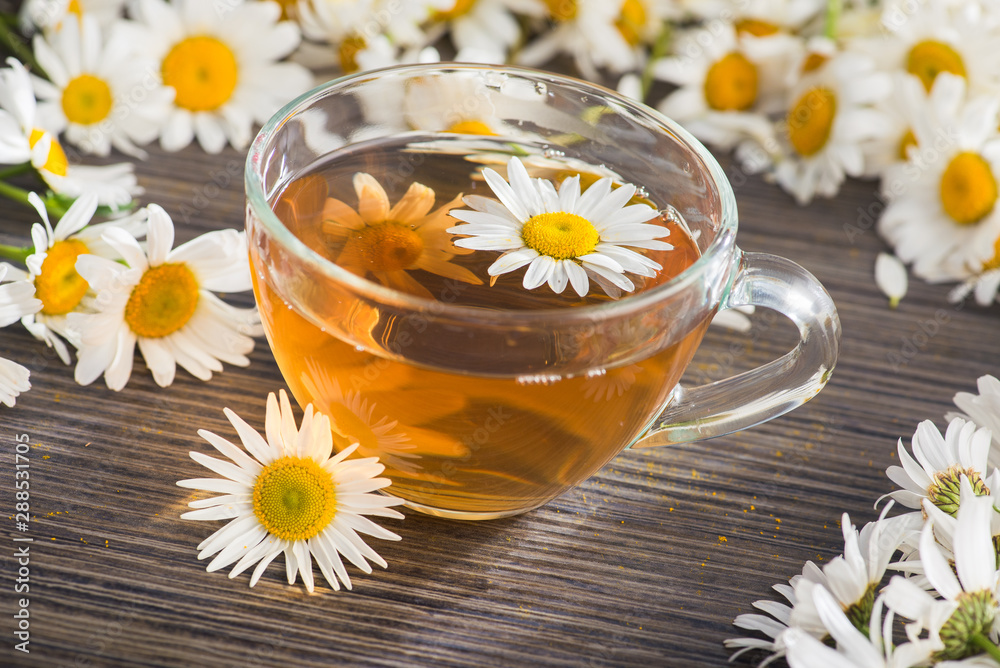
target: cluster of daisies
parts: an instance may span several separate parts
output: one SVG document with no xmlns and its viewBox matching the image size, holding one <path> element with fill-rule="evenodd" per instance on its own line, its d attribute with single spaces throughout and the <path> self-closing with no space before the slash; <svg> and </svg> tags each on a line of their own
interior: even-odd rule
<svg viewBox="0 0 1000 668">
<path fill-rule="evenodd" d="M 887 477 L 900 488 L 879 500 L 886 502 L 879 519 L 857 530 L 846 513 L 841 517 L 845 551 L 822 567 L 810 562 L 787 583 L 773 586 L 787 602 L 760 600 L 753 605 L 766 614 L 743 614 L 735 619 L 735 626 L 767 636 L 730 639 L 725 644 L 741 653 L 759 650 L 766 653 L 762 665 L 784 656 L 791 668 L 829 667 L 1000 666 L 1000 412 L 1000 379 L 985 375 L 978 380 L 978 394 L 960 392 L 954 398 L 960 412 L 947 413 L 948 425 L 943 436 L 931 420 L 920 423 L 907 450 L 901 438 L 897 447 L 900 465 L 887 468 Z M 911 511 L 888 516 L 894 505 Z"/>
</svg>

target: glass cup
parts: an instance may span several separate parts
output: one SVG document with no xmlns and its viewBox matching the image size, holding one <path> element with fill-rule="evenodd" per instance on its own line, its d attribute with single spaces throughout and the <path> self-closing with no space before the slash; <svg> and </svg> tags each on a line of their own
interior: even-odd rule
<svg viewBox="0 0 1000 668">
<path fill-rule="evenodd" d="M 649 108 L 596 85 L 550 73 L 518 68 L 436 63 L 395 67 L 341 78 L 305 94 L 278 112 L 256 136 L 246 164 L 247 228 L 256 297 L 273 354 L 297 401 L 330 415 L 338 450 L 358 442 L 358 455 L 380 457 L 392 482 L 389 492 L 419 511 L 455 519 L 491 519 L 534 509 L 586 479 L 625 448 L 675 444 L 720 436 L 774 418 L 811 399 L 828 381 L 837 359 L 840 329 L 836 308 L 820 282 L 798 265 L 774 255 L 742 252 L 736 245 L 737 207 L 729 182 L 711 154 L 681 127 Z M 693 251 L 691 264 L 670 279 L 623 296 L 570 307 L 507 306 L 488 286 L 448 279 L 420 292 L 378 274 L 366 278 L 331 261 L 322 234 L 331 212 L 329 196 L 349 199 L 353 173 L 370 173 L 396 202 L 414 180 L 446 188 L 452 176 L 442 166 L 465 165 L 476 175 L 484 164 L 501 171 L 510 155 L 517 155 L 532 175 L 558 179 L 577 172 L 585 183 L 603 176 L 642 187 L 636 200 L 652 204 L 672 230 L 671 242 L 688 240 Z M 798 327 L 800 343 L 783 357 L 745 373 L 696 388 L 677 384 L 716 311 L 739 306 L 768 307 L 785 315 Z M 436 199 L 435 206 L 462 207 L 461 201 Z"/>
</svg>

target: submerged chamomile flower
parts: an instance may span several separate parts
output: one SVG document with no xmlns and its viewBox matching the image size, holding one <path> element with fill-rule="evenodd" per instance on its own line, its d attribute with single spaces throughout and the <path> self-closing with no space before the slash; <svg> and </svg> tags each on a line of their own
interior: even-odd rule
<svg viewBox="0 0 1000 668">
<path fill-rule="evenodd" d="M 434 210 L 435 191 L 414 181 L 396 205 L 391 205 L 387 193 L 373 176 L 357 172 L 352 180 L 358 201 L 357 209 L 336 198 L 328 198 L 324 207 L 322 229 L 340 249 L 335 263 L 360 276 L 371 277 L 383 285 L 411 294 L 432 298 L 431 293 L 409 274 L 413 270 L 423 270 L 447 278 L 473 284 L 483 283 L 472 272 L 451 262 L 455 255 L 472 252 L 455 246 L 445 228 L 452 222 L 447 211 L 458 204 L 460 196 Z"/>
<path fill-rule="evenodd" d="M 42 303 L 34 295 L 34 287 L 27 280 L 16 280 L 11 282 L 0 284 L 0 327 L 5 327 L 22 318 L 36 312 L 42 307 Z M 29 371 L 21 365 L 0 357 L 0 402 L 11 408 L 15 403 L 16 397 L 30 389 Z M 0 263 L 0 282 L 4 281 L 11 266 Z"/>
<path fill-rule="evenodd" d="M 475 195 L 465 197 L 463 202 L 473 210 L 452 210 L 451 215 L 464 223 L 450 228 L 449 232 L 466 237 L 455 241 L 456 246 L 482 251 L 503 251 L 502 255 L 489 267 L 488 274 L 494 278 L 527 266 L 523 282 L 524 289 L 532 290 L 546 283 L 559 295 L 570 285 L 581 298 L 590 292 L 590 278 L 597 282 L 612 298 L 635 289 L 635 284 L 624 273 L 630 272 L 650 279 L 663 268 L 650 258 L 626 247 L 666 252 L 674 247 L 660 239 L 669 235 L 669 228 L 646 222 L 658 217 L 658 212 L 647 204 L 628 204 L 637 191 L 635 185 L 625 184 L 613 189 L 611 179 L 602 178 L 581 193 L 580 175 L 564 179 L 557 190 L 550 180 L 531 178 L 519 158 L 511 157 L 507 166 L 508 181 L 488 167 L 482 173 L 498 200 Z"/>
<path fill-rule="evenodd" d="M 222 362 L 247 367 L 254 344 L 252 337 L 262 334 L 256 309 L 241 309 L 225 303 L 212 292 L 244 292 L 251 288 L 245 234 L 234 230 L 211 231 L 173 249 L 174 224 L 162 208 L 152 203 L 146 210 L 148 218 L 148 252 L 125 230 L 111 227 L 101 238 L 124 258 L 124 264 L 94 255 L 81 255 L 75 267 L 82 278 L 97 292 L 93 301 L 94 313 L 70 313 L 66 325 L 80 337 L 75 379 L 86 386 L 103 374 L 109 388 L 120 391 L 130 379 L 136 343 L 157 384 L 163 387 L 172 384 L 178 364 L 200 379 L 208 381 L 214 372 L 222 372 Z"/>
<path fill-rule="evenodd" d="M 12 58 L 7 60 L 10 67 L 0 70 L 0 164 L 30 163 L 44 182 L 58 195 L 72 200 L 91 192 L 97 196 L 99 204 L 119 208 L 129 205 L 133 197 L 143 191 L 138 187 L 132 163 L 121 163 L 104 166 L 71 165 L 65 152 L 53 132 L 40 126 L 41 120 L 38 113 L 30 76 L 21 63 Z"/>
<path fill-rule="evenodd" d="M 341 581 L 348 590 L 352 585 L 341 556 L 366 573 L 373 572 L 369 561 L 385 568 L 388 564 L 362 539 L 361 533 L 385 540 L 399 540 L 400 536 L 379 526 L 365 515 L 403 519 L 403 515 L 391 507 L 404 501 L 374 492 L 390 485 L 389 479 L 376 477 L 385 469 L 377 458 L 347 459 L 358 446 L 352 445 L 334 455 L 330 419 L 308 404 L 298 429 L 286 394 L 282 389 L 279 401 L 272 392 L 268 397 L 264 437 L 228 408 L 224 413 L 236 429 L 246 451 L 205 429 L 198 433 L 231 461 L 191 452 L 192 459 L 223 477 L 180 480 L 178 486 L 222 494 L 212 498 L 189 502 L 193 509 L 180 517 L 191 520 L 233 520 L 199 544 L 199 560 L 214 556 L 207 568 L 209 573 L 235 564 L 228 577 L 233 578 L 256 564 L 249 585 L 254 586 L 273 559 L 284 553 L 288 584 L 293 584 L 300 575 L 309 593 L 314 591 L 313 560 L 332 589 L 339 590 Z"/>
<path fill-rule="evenodd" d="M 155 85 L 157 78 L 154 61 L 136 57 L 134 40 L 122 23 L 113 25 L 104 36 L 96 18 L 85 14 L 80 20 L 70 14 L 59 29 L 46 36 L 36 35 L 33 44 L 34 54 L 50 79 L 33 78 L 33 83 L 39 101 L 38 112 L 42 125 L 58 135 L 65 133 L 65 139 L 85 152 L 106 156 L 113 147 L 133 157 L 144 158 L 146 153 L 137 148 L 155 139 L 169 112 L 173 91 Z"/>
<path fill-rule="evenodd" d="M 203 149 L 211 153 L 220 152 L 227 143 L 241 150 L 250 142 L 252 124 L 265 122 L 281 105 L 309 88 L 312 82 L 312 75 L 301 65 L 278 61 L 296 48 L 300 40 L 299 28 L 290 21 L 280 21 L 281 7 L 275 2 L 245 2 L 241 0 L 226 0 L 224 12 L 214 4 L 196 0 L 180 0 L 170 3 L 159 0 L 137 0 L 132 6 L 132 16 L 144 29 L 140 39 L 144 56 L 157 62 L 163 85 L 174 89 L 175 95 L 169 116 L 160 133 L 160 144 L 168 151 L 180 150 L 196 139 Z"/>
<path fill-rule="evenodd" d="M 911 441 L 912 457 L 905 449 L 900 438 L 897 450 L 901 466 L 890 466 L 886 471 L 887 476 L 903 489 L 886 494 L 906 507 L 919 510 L 925 497 L 946 513 L 954 515 L 958 508 L 961 477 L 967 477 L 977 495 L 989 495 L 1000 489 L 1000 471 L 988 464 L 988 457 L 991 443 L 989 430 L 959 418 L 951 419 L 944 438 L 930 420 L 919 423 Z"/>
<path fill-rule="evenodd" d="M 100 237 L 111 228 L 121 228 L 136 237 L 144 236 L 146 227 L 142 215 L 137 215 L 101 224 L 89 224 L 97 208 L 97 199 L 92 195 L 85 195 L 74 202 L 53 229 L 42 201 L 34 192 L 28 198 L 43 222 L 33 224 L 31 234 L 35 251 L 24 260 L 29 272 L 11 269 L 20 277 L 34 285 L 36 297 L 43 303 L 39 312 L 23 316 L 21 322 L 31 334 L 54 349 L 65 364 L 70 364 L 69 353 L 63 338 L 75 346 L 79 345 L 78 335 L 66 323 L 70 312 L 92 312 L 93 294 L 88 284 L 77 272 L 75 267 L 78 256 L 91 254 L 115 260 L 121 256 Z"/>
</svg>

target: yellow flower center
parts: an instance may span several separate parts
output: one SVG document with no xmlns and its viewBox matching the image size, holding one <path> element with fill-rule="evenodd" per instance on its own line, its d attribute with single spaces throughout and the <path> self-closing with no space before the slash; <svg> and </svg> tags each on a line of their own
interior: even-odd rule
<svg viewBox="0 0 1000 668">
<path fill-rule="evenodd" d="M 923 83 L 926 90 L 930 91 L 934 81 L 940 72 L 947 72 L 966 78 L 966 70 L 962 56 L 949 45 L 935 40 L 925 40 L 914 45 L 908 53 L 906 67 L 907 71 L 919 77 Z"/>
<path fill-rule="evenodd" d="M 723 111 L 743 111 L 751 108 L 757 99 L 758 87 L 758 72 L 756 66 L 740 53 L 731 52 L 716 62 L 709 68 L 705 78 L 704 91 L 707 104 L 713 109 Z"/>
<path fill-rule="evenodd" d="M 236 87 L 239 73 L 237 62 L 233 51 L 225 44 L 216 38 L 207 36 L 193 36 L 180 41 L 171 49 L 162 62 L 162 77 L 165 85 L 173 87 L 176 92 L 174 101 L 177 106 L 193 111 L 210 111 L 218 108 L 228 101 Z"/>
<path fill-rule="evenodd" d="M 89 125 L 99 122 L 108 116 L 112 108 L 113 98 L 110 88 L 104 80 L 88 74 L 83 74 L 71 80 L 64 89 L 61 102 L 63 111 L 67 119 L 71 122 L 83 125 Z"/>
<path fill-rule="evenodd" d="M 148 269 L 133 289 L 126 305 L 124 319 L 136 335 L 149 338 L 159 338 L 169 335 L 184 326 L 195 312 L 199 299 L 199 286 L 191 270 L 185 264 L 164 264 Z"/>
<path fill-rule="evenodd" d="M 998 195 L 998 185 L 988 162 L 978 153 L 966 151 L 958 154 L 950 162 L 943 172 L 940 183 L 940 198 L 945 212 L 957 223 L 963 225 L 974 224 L 990 213 L 994 208 Z"/>
<path fill-rule="evenodd" d="M 558 21 L 569 21 L 576 18 L 578 11 L 578 5 L 577 0 L 543 0 L 549 11 L 552 18 Z"/>
<path fill-rule="evenodd" d="M 338 49 L 338 56 L 341 68 L 344 73 L 355 73 L 361 68 L 357 61 L 357 55 L 367 47 L 366 41 L 363 35 L 357 34 L 346 37 L 341 42 Z"/>
<path fill-rule="evenodd" d="M 463 120 L 455 123 L 448 127 L 444 132 L 459 134 L 465 134 L 491 136 L 496 136 L 496 133 L 484 122 L 476 120 Z"/>
<path fill-rule="evenodd" d="M 66 176 L 68 169 L 68 159 L 64 151 L 55 136 L 50 135 L 51 140 L 49 152 L 44 163 L 40 168 L 58 176 Z M 32 149 L 42 137 L 46 134 L 45 131 L 36 128 L 31 130 L 29 137 L 29 145 Z"/>
<path fill-rule="evenodd" d="M 618 19 L 616 21 L 616 26 L 621 34 L 628 44 L 635 46 L 639 44 L 642 38 L 646 24 L 647 16 L 645 8 L 640 0 L 624 0 L 621 7 Z"/>
<path fill-rule="evenodd" d="M 312 459 L 287 455 L 267 465 L 258 475 L 253 488 L 253 506 L 255 515 L 263 527 L 271 534 L 280 539 L 291 541 L 307 540 L 315 536 L 328 526 L 335 516 L 337 508 L 335 486 L 331 475 Z"/>
<path fill-rule="evenodd" d="M 348 257 L 356 258 L 364 269 L 374 272 L 383 272 L 396 271 L 410 268 L 422 255 L 424 248 L 423 240 L 417 231 L 408 225 L 392 221 L 387 221 L 352 232 L 344 247 L 343 253 Z"/>
<path fill-rule="evenodd" d="M 927 491 L 928 499 L 945 513 L 955 516 L 957 512 L 960 500 L 960 480 L 963 475 L 967 477 L 976 496 L 990 495 L 990 490 L 977 472 L 971 468 L 963 470 L 954 464 L 946 471 L 935 473 L 933 482 Z"/>
<path fill-rule="evenodd" d="M 811 89 L 799 98 L 789 113 L 788 122 L 789 139 L 794 149 L 801 155 L 807 157 L 814 155 L 824 147 L 829 139 L 836 114 L 837 102 L 835 94 L 827 88 L 818 87 Z"/>
<path fill-rule="evenodd" d="M 357 415 L 347 406 L 341 403 L 331 403 L 326 412 L 330 419 L 336 442 L 345 446 L 355 443 L 359 443 L 359 450 L 366 453 L 377 452 L 378 444 L 378 439 L 367 422 Z"/>
<path fill-rule="evenodd" d="M 524 223 L 520 234 L 525 245 L 541 254 L 559 260 L 565 260 L 578 257 L 592 252 L 600 240 L 600 234 L 591 222 L 585 218 L 575 214 L 563 212 L 542 213 L 532 217 Z"/>
<path fill-rule="evenodd" d="M 88 290 L 90 285 L 75 271 L 75 264 L 78 256 L 89 253 L 87 246 L 80 241 L 73 238 L 55 242 L 48 251 L 41 267 L 41 273 L 35 278 L 36 296 L 43 304 L 41 312 L 46 315 L 61 315 L 72 311 L 80 302 Z"/>
<path fill-rule="evenodd" d="M 83 9 L 78 0 L 70 0 L 65 12 L 75 14 L 78 18 L 82 18 L 83 14 Z"/>
<path fill-rule="evenodd" d="M 780 27 L 772 23 L 758 19 L 750 18 L 746 18 L 736 22 L 735 26 L 737 33 L 748 34 L 754 36 L 761 37 L 773 35 L 780 31 Z"/>
<path fill-rule="evenodd" d="M 984 263 L 982 270 L 985 271 L 1000 269 L 1000 236 L 994 243 L 994 254 L 991 259 Z"/>
<path fill-rule="evenodd" d="M 435 13 L 435 19 L 442 21 L 447 21 L 452 20 L 468 13 L 475 4 L 475 0 L 455 0 L 451 9 L 443 11 L 439 11 Z"/>
<path fill-rule="evenodd" d="M 815 71 L 825 64 L 829 60 L 828 56 L 816 52 L 812 52 L 807 56 L 802 65 L 801 70 L 803 74 Z"/>
<path fill-rule="evenodd" d="M 908 129 L 905 134 L 901 138 L 898 147 L 898 159 L 905 161 L 908 159 L 908 149 L 912 146 L 917 146 L 917 140 L 912 130 Z"/>
</svg>

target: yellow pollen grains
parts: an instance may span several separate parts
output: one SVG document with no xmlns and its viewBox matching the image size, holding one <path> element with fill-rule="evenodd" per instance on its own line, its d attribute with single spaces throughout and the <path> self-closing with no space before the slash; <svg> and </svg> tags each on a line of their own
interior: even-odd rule
<svg viewBox="0 0 1000 668">
<path fill-rule="evenodd" d="M 974 224 L 990 213 L 996 204 L 998 193 L 998 186 L 989 163 L 978 153 L 966 151 L 958 154 L 949 162 L 942 175 L 940 183 L 940 198 L 944 210 L 950 218 L 960 225 Z"/>
<path fill-rule="evenodd" d="M 808 158 L 822 150 L 829 140 L 837 110 L 837 100 L 834 92 L 824 87 L 817 87 L 809 90 L 799 98 L 788 115 L 788 127 L 789 139 L 796 152 Z"/>
<path fill-rule="evenodd" d="M 615 25 L 627 43 L 633 46 L 640 44 L 646 27 L 647 15 L 645 8 L 640 0 L 623 0 L 618 18 Z"/>
<path fill-rule="evenodd" d="M 706 74 L 704 85 L 705 99 L 710 108 L 721 111 L 744 111 L 752 107 L 756 101 L 758 92 L 758 69 L 741 53 L 731 52 L 713 64 Z"/>
<path fill-rule="evenodd" d="M 103 79 L 87 74 L 82 74 L 71 80 L 63 90 L 61 105 L 66 118 L 71 122 L 83 125 L 89 125 L 97 123 L 105 119 L 110 113 L 113 103 L 113 97 L 109 86 Z"/>
<path fill-rule="evenodd" d="M 195 112 L 215 110 L 229 100 L 238 82 L 239 70 L 234 53 L 228 46 L 216 38 L 207 36 L 195 36 L 186 38 L 174 45 L 163 60 L 161 68 L 164 83 L 174 88 L 176 92 L 174 103 L 178 106 Z"/>
<path fill-rule="evenodd" d="M 522 227 L 521 236 L 525 245 L 543 255 L 559 260 L 565 260 L 592 253 L 600 240 L 600 234 L 590 221 L 578 215 L 564 212 L 538 214 L 527 220 Z"/>
<path fill-rule="evenodd" d="M 897 152 L 898 158 L 905 162 L 908 158 L 908 151 L 911 146 L 917 146 L 918 144 L 915 136 L 912 130 L 908 129 L 904 135 L 900 139 Z"/>
<path fill-rule="evenodd" d="M 41 267 L 41 272 L 35 279 L 36 296 L 43 304 L 41 312 L 46 315 L 62 315 L 70 312 L 80 303 L 89 288 L 88 284 L 75 270 L 76 259 L 81 255 L 86 254 L 90 251 L 83 242 L 75 239 L 67 239 L 55 242 L 47 252 Z"/>
<path fill-rule="evenodd" d="M 763 37 L 776 34 L 781 31 L 779 26 L 763 20 L 751 18 L 746 18 L 737 21 L 734 27 L 738 33 L 747 34 L 758 37 Z"/>
<path fill-rule="evenodd" d="M 435 19 L 442 21 L 449 21 L 467 14 L 475 4 L 475 0 L 455 0 L 451 9 L 435 12 Z"/>
<path fill-rule="evenodd" d="M 455 123 L 445 129 L 445 132 L 457 134 L 463 134 L 489 136 L 496 136 L 496 134 L 486 123 L 476 120 L 463 120 Z"/>
<path fill-rule="evenodd" d="M 336 513 L 336 490 L 330 473 L 326 471 L 313 459 L 293 456 L 286 456 L 271 462 L 261 471 L 254 484 L 252 498 L 254 512 L 257 519 L 268 532 L 280 539 L 291 541 L 307 540 L 314 537 L 329 525 Z"/>
<path fill-rule="evenodd" d="M 136 335 L 149 338 L 161 338 L 173 333 L 185 325 L 194 314 L 199 300 L 199 286 L 191 270 L 185 264 L 164 264 L 148 269 L 133 289 L 125 308 L 125 321 Z"/>
<path fill-rule="evenodd" d="M 934 40 L 925 40 L 914 45 L 907 54 L 906 67 L 907 71 L 921 79 L 925 89 L 929 92 L 939 72 L 947 72 L 966 78 L 966 68 L 962 56 L 948 44 Z"/>
<path fill-rule="evenodd" d="M 347 74 L 356 72 L 361 68 L 357 61 L 357 55 L 367 47 L 366 41 L 363 35 L 357 34 L 349 36 L 342 40 L 338 48 L 338 57 L 342 71 Z"/>
<path fill-rule="evenodd" d="M 547 7 L 552 18 L 558 21 L 569 21 L 576 18 L 578 11 L 578 7 L 577 0 L 542 0 Z"/>
<path fill-rule="evenodd" d="M 383 272 L 396 271 L 410 268 L 420 257 L 424 249 L 424 243 L 418 232 L 408 225 L 392 221 L 387 221 L 352 232 L 343 249 L 342 255 L 356 259 L 366 271 Z"/>
<path fill-rule="evenodd" d="M 59 176 L 66 176 L 68 169 L 68 159 L 58 140 L 54 136 L 50 134 L 51 141 L 49 151 L 45 161 L 40 168 Z M 46 133 L 42 130 L 36 128 L 31 131 L 29 138 L 29 145 L 32 149 L 37 143 Z"/>
</svg>

